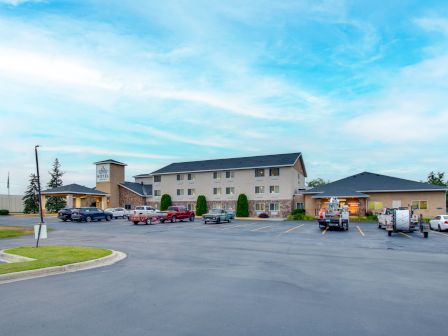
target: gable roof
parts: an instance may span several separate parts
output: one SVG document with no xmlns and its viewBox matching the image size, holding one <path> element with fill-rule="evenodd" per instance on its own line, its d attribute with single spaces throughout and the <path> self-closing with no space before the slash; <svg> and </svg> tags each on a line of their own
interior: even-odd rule
<svg viewBox="0 0 448 336">
<path fill-rule="evenodd" d="M 76 194 L 97 195 L 99 196 L 108 195 L 106 192 L 101 191 L 94 188 L 90 188 L 77 184 L 71 184 L 67 185 L 41 191 L 43 192 L 41 193 L 45 195 L 58 194 Z"/>
<path fill-rule="evenodd" d="M 111 159 L 106 159 L 108 160 L 97 161 L 99 162 L 95 162 L 93 163 L 97 165 L 100 164 L 114 164 L 123 166 L 127 166 L 127 164 Z"/>
<path fill-rule="evenodd" d="M 128 190 L 137 194 L 143 197 L 150 196 L 152 196 L 152 185 L 147 185 L 139 183 L 133 182 L 129 182 L 125 181 L 125 182 L 118 184 L 122 187 L 128 189 Z"/>
<path fill-rule="evenodd" d="M 351 196 L 356 197 L 369 197 L 366 193 L 377 192 L 398 192 L 421 191 L 444 191 L 448 190 L 448 187 L 439 186 L 427 183 L 418 182 L 410 180 L 367 172 L 363 172 L 325 185 L 313 188 L 304 192 L 304 194 L 315 194 L 314 198 L 319 198 L 337 196 L 342 196 L 347 197 Z"/>
<path fill-rule="evenodd" d="M 301 152 L 296 153 L 292 153 L 256 156 L 219 159 L 210 160 L 194 161 L 173 163 L 151 173 L 151 175 L 180 173 L 185 172 L 193 172 L 216 171 L 221 170 L 259 168 L 280 167 L 293 166 L 299 159 L 301 163 L 306 177 L 306 171 Z M 148 174 L 142 174 L 136 176 L 148 176 Z"/>
</svg>

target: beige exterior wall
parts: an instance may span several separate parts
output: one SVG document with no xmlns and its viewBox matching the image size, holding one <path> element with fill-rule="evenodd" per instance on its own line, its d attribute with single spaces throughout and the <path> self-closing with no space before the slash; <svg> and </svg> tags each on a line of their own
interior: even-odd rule
<svg viewBox="0 0 448 336">
<path fill-rule="evenodd" d="M 125 176 L 125 167 L 122 165 L 111 164 L 110 165 L 110 176 L 108 182 L 96 182 L 96 189 L 108 193 L 109 195 L 107 202 L 107 207 L 120 207 L 119 191 L 119 184 L 124 182 Z"/>
</svg>

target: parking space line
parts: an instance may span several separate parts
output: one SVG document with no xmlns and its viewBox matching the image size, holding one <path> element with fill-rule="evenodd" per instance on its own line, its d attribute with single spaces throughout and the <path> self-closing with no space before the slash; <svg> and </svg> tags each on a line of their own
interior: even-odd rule
<svg viewBox="0 0 448 336">
<path fill-rule="evenodd" d="M 305 225 L 303 224 L 296 226 L 285 231 L 282 233 L 288 233 L 293 231 Z"/>
<path fill-rule="evenodd" d="M 448 238 L 448 234 L 435 231 L 431 231 L 431 233 L 434 233 L 439 235 L 444 236 Z"/>
<path fill-rule="evenodd" d="M 221 228 L 221 230 L 224 230 L 237 227 L 242 226 L 244 225 L 240 224 L 237 224 L 239 225 L 235 225 L 224 227 L 226 228 Z"/>
<path fill-rule="evenodd" d="M 323 232 L 322 230 L 322 235 L 325 235 L 328 229 L 328 225 Z"/>
<path fill-rule="evenodd" d="M 402 235 L 405 236 L 410 239 L 411 239 L 413 238 L 409 235 L 403 232 L 398 232 Z"/>
<path fill-rule="evenodd" d="M 263 227 L 257 228 L 249 231 L 252 231 L 250 232 L 261 230 L 267 228 L 271 228 L 271 226 L 265 226 Z"/>
<path fill-rule="evenodd" d="M 365 237 L 365 234 L 364 233 L 359 226 L 356 226 L 360 234 L 364 237 Z"/>
</svg>

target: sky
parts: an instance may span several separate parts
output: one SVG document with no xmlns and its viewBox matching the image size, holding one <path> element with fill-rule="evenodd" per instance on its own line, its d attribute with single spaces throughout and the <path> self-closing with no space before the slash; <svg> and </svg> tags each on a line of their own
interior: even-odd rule
<svg viewBox="0 0 448 336">
<path fill-rule="evenodd" d="M 193 1 L 126 1 L 102 0 L 50 1 L 0 0 L 0 193 L 6 193 L 6 178 L 10 172 L 11 194 L 22 194 L 28 184 L 28 176 L 35 171 L 34 145 L 39 144 L 42 184 L 47 183 L 49 170 L 54 159 L 59 159 L 65 172 L 64 182 L 95 186 L 95 161 L 112 158 L 126 163 L 126 179 L 132 181 L 133 175 L 150 172 L 172 162 L 302 151 L 309 179 L 319 178 L 334 180 L 365 171 L 424 181 L 430 171 L 448 171 L 448 3 L 444 1 L 316 1 L 257 1 Z"/>
</svg>

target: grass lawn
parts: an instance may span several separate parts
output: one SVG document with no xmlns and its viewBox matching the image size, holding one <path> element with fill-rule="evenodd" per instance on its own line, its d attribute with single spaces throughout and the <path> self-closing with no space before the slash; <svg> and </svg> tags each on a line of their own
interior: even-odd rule
<svg viewBox="0 0 448 336">
<path fill-rule="evenodd" d="M 33 227 L 10 226 L 0 226 L 0 239 L 3 238 L 8 238 L 21 237 L 19 236 L 34 234 L 34 230 Z"/>
<path fill-rule="evenodd" d="M 49 267 L 56 266 L 60 266 L 100 258 L 111 254 L 113 252 L 107 249 L 87 247 L 67 246 L 43 246 L 36 249 L 35 247 L 22 247 L 9 249 L 5 251 L 6 253 L 13 254 L 36 259 L 35 261 L 31 261 L 15 263 L 0 264 L 0 274 L 3 274 Z"/>
</svg>

